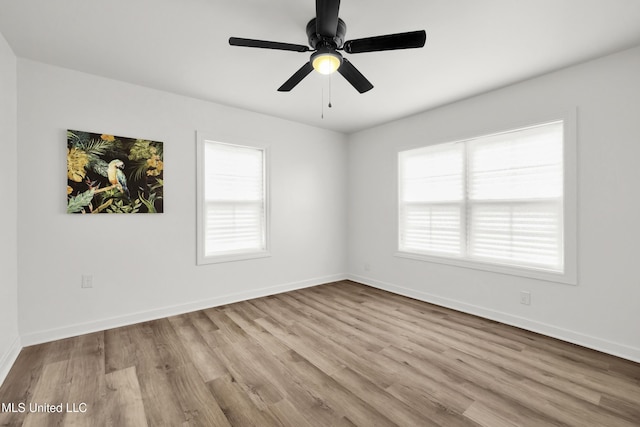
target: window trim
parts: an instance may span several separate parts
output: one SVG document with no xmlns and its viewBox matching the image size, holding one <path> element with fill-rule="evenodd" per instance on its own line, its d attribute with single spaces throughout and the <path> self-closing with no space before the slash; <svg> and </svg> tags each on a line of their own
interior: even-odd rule
<svg viewBox="0 0 640 427">
<path fill-rule="evenodd" d="M 196 131 L 196 227 L 197 265 L 202 265 L 222 263 L 270 257 L 270 178 L 270 145 L 241 138 Z M 204 193 L 204 150 L 207 142 L 211 142 L 258 149 L 263 150 L 264 198 L 264 206 L 265 216 L 264 231 L 265 246 L 264 250 L 254 250 L 216 255 L 205 255 L 205 240 L 204 236 L 205 224 L 205 216 L 204 211 L 206 203 Z"/>
<path fill-rule="evenodd" d="M 408 259 L 498 273 L 571 285 L 578 285 L 577 262 L 578 257 L 577 234 L 577 115 L 576 107 L 553 114 L 539 116 L 535 119 L 524 120 L 514 124 L 501 125 L 468 135 L 445 141 L 437 141 L 426 144 L 422 141 L 398 149 L 395 163 L 396 189 L 396 257 Z M 453 144 L 543 124 L 563 120 L 563 179 L 564 189 L 563 202 L 564 272 L 555 272 L 539 268 L 524 266 L 512 266 L 464 258 L 458 258 L 401 251 L 400 246 L 401 227 L 400 220 L 400 189 L 399 160 L 401 152 L 424 147 L 445 144 Z"/>
</svg>

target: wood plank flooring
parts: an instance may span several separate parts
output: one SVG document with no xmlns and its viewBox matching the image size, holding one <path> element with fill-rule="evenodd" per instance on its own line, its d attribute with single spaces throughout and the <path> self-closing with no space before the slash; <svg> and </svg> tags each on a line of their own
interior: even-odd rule
<svg viewBox="0 0 640 427">
<path fill-rule="evenodd" d="M 216 426 L 368 426 L 575 426 L 640 427 L 640 365 L 557 340 L 350 282 L 344 281 L 24 348 L 0 391 L 0 426 Z M 30 411 L 30 404 L 63 405 L 62 412 Z"/>
</svg>

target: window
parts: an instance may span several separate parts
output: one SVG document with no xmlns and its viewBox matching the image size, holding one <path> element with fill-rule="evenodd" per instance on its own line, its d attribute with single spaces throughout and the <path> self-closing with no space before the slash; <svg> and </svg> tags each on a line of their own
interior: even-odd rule
<svg viewBox="0 0 640 427">
<path fill-rule="evenodd" d="M 268 256 L 266 158 L 265 147 L 229 144 L 216 141 L 199 134 L 198 139 L 198 215 L 198 264 L 231 261 Z"/>
<path fill-rule="evenodd" d="M 523 275 L 523 271 L 533 271 L 532 277 L 559 279 L 566 274 L 565 238 L 566 234 L 564 144 L 565 122 L 561 120 L 462 141 L 431 146 L 399 152 L 399 255 L 431 260 L 452 260 L 454 264 Z"/>
</svg>

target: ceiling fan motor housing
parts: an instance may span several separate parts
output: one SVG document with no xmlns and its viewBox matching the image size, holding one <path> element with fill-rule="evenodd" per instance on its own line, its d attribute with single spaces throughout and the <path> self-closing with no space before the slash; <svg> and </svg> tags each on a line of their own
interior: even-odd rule
<svg viewBox="0 0 640 427">
<path fill-rule="evenodd" d="M 316 18 L 314 18 L 306 25 L 306 32 L 308 36 L 309 44 L 314 50 L 323 46 L 332 47 L 335 49 L 341 49 L 344 43 L 346 32 L 346 24 L 342 19 L 338 19 L 338 24 L 335 37 L 318 34 L 316 28 Z"/>
</svg>

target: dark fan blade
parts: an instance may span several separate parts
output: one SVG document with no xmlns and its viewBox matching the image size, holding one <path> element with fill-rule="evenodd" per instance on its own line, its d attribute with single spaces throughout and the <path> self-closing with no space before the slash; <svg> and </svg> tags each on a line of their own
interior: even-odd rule
<svg viewBox="0 0 640 427">
<path fill-rule="evenodd" d="M 401 49 L 420 48 L 424 46 L 426 39 L 426 32 L 423 30 L 418 31 L 387 35 L 351 40 L 344 43 L 344 51 L 348 53 L 359 53 L 379 51 Z"/>
<path fill-rule="evenodd" d="M 304 65 L 281 86 L 278 91 L 282 92 L 286 92 L 290 91 L 297 85 L 312 71 L 313 71 L 313 67 L 310 62 L 308 62 Z"/>
<path fill-rule="evenodd" d="M 306 52 L 310 50 L 308 46 L 302 45 L 293 44 L 277 42 L 259 40 L 231 37 L 229 40 L 229 44 L 233 46 L 239 46 L 259 48 L 273 49 L 291 51 L 302 52 Z"/>
<path fill-rule="evenodd" d="M 331 37 L 335 37 L 337 31 L 340 0 L 316 0 L 316 32 L 322 36 Z"/>
<path fill-rule="evenodd" d="M 338 71 L 359 93 L 363 93 L 368 91 L 372 89 L 373 85 L 345 58 L 343 58 L 343 62 Z"/>
</svg>

